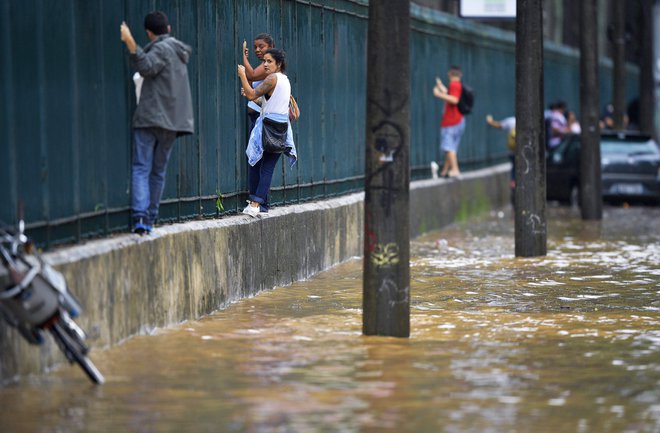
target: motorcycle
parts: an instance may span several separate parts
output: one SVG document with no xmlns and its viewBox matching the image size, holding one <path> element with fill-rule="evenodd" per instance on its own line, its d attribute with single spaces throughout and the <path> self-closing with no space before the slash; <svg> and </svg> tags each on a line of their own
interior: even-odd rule
<svg viewBox="0 0 660 433">
<path fill-rule="evenodd" d="M 85 342 L 87 337 L 84 331 L 72 320 L 82 312 L 80 303 L 68 289 L 64 276 L 44 261 L 24 232 L 24 221 L 20 220 L 16 231 L 0 224 L 0 315 L 8 324 L 16 329 L 30 344 L 39 345 L 45 343 L 44 332 L 49 332 L 70 363 L 77 363 L 93 383 L 100 384 L 104 383 L 104 377 L 88 357 L 89 349 Z"/>
</svg>

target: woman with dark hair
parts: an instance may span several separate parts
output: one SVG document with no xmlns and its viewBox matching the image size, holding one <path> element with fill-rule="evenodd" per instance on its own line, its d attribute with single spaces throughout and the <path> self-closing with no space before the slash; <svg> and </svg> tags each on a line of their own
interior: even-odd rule
<svg viewBox="0 0 660 433">
<path fill-rule="evenodd" d="M 266 75 L 263 65 L 263 57 L 266 51 L 276 46 L 271 35 L 266 33 L 259 33 L 254 39 L 254 52 L 261 63 L 254 69 L 249 62 L 249 51 L 247 47 L 247 43 L 244 39 L 243 46 L 243 66 L 245 67 L 246 77 L 254 89 L 265 79 Z M 248 101 L 248 116 L 250 120 L 250 132 L 254 127 L 255 123 L 260 114 L 261 108 L 257 102 L 253 101 Z"/>
<path fill-rule="evenodd" d="M 241 81 L 242 88 L 241 93 L 248 99 L 252 101 L 263 96 L 265 101 L 261 108 L 261 113 L 252 130 L 246 152 L 249 165 L 249 197 L 248 204 L 242 212 L 255 218 L 266 215 L 268 211 L 268 195 L 275 167 L 282 152 L 288 157 L 291 165 L 295 164 L 297 155 L 288 115 L 291 90 L 290 82 L 284 73 L 286 69 L 286 59 L 284 51 L 277 49 L 269 49 L 264 55 L 263 68 L 267 75 L 263 82 L 253 89 L 249 82 L 244 65 L 238 65 L 238 75 Z M 282 149 L 276 150 L 269 150 L 268 146 L 273 136 L 280 139 L 284 145 Z"/>
</svg>

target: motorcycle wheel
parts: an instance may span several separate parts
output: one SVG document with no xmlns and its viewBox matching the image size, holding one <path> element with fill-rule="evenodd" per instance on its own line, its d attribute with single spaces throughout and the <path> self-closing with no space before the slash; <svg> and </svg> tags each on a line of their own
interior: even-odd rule
<svg viewBox="0 0 660 433">
<path fill-rule="evenodd" d="M 92 382 L 99 384 L 103 384 L 105 380 L 103 376 L 93 363 L 85 354 L 87 351 L 85 344 L 81 341 L 79 341 L 69 333 L 64 330 L 60 322 L 55 322 L 50 329 L 52 334 L 67 357 L 70 362 L 76 362 L 83 370 Z"/>
</svg>

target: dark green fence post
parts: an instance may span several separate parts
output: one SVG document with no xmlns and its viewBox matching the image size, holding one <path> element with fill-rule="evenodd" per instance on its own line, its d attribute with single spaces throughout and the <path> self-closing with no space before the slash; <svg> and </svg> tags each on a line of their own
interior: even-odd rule
<svg viewBox="0 0 660 433">
<path fill-rule="evenodd" d="M 527 257 L 545 255 L 547 231 L 546 216 L 546 183 L 543 104 L 543 39 L 542 0 L 517 0 L 516 34 L 516 180 L 515 207 L 515 256 Z"/>
<path fill-rule="evenodd" d="M 409 336 L 410 296 L 409 251 L 409 144 L 409 110 L 410 102 L 409 59 L 410 5 L 408 0 L 381 0 L 370 2 L 369 10 L 367 63 L 370 67 L 367 82 L 367 97 L 364 228 L 363 313 L 363 331 L 365 335 Z"/>
</svg>

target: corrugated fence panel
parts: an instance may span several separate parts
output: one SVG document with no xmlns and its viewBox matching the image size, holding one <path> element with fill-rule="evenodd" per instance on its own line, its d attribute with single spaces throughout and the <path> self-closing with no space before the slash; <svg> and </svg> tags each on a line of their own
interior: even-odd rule
<svg viewBox="0 0 660 433">
<path fill-rule="evenodd" d="M 127 69 L 127 60 L 124 47 L 118 40 L 118 25 L 125 17 L 125 12 L 123 8 L 117 7 L 112 2 L 102 1 L 104 22 L 112 24 L 102 26 L 103 51 L 105 67 L 104 75 L 105 109 L 104 116 L 105 140 L 104 144 L 106 157 L 101 166 L 107 183 L 105 201 L 100 209 L 95 210 L 106 212 L 108 231 L 116 231 L 126 227 L 129 218 L 127 214 L 118 210 L 127 208 L 130 200 L 130 172 L 131 148 L 129 144 L 131 139 L 130 124 L 132 110 L 129 111 L 129 99 L 133 101 L 134 91 L 130 74 Z"/>
<path fill-rule="evenodd" d="M 323 191 L 322 184 L 325 174 L 325 159 L 323 151 L 323 146 L 326 133 L 325 118 L 326 114 L 324 104 L 325 94 L 328 90 L 325 83 L 328 76 L 327 65 L 323 53 L 324 45 L 323 10 L 319 7 L 297 3 L 299 29 L 298 68 L 296 80 L 294 85 L 295 93 L 301 112 L 301 117 L 294 127 L 297 132 L 297 147 L 299 155 L 298 177 L 301 184 L 306 186 L 308 196 L 312 198 L 320 197 Z"/>
<path fill-rule="evenodd" d="M 167 197 L 180 200 L 177 210 L 177 218 L 189 218 L 199 213 L 199 203 L 197 199 L 200 195 L 200 186 L 199 182 L 200 174 L 200 134 L 198 133 L 179 140 L 178 164 L 172 165 L 179 168 L 176 187 L 175 191 L 170 190 L 172 195 Z M 206 78 L 207 72 L 199 68 L 199 60 L 200 54 L 198 42 L 198 37 L 208 38 L 207 34 L 201 34 L 197 24 L 197 0 L 179 0 L 176 14 L 179 19 L 177 26 L 177 34 L 181 40 L 185 41 L 193 47 L 194 55 L 189 65 L 190 81 L 195 110 L 195 118 L 199 122 L 210 113 L 200 113 L 198 101 L 200 97 L 198 83 Z M 183 197 L 192 199 L 183 201 Z M 200 131 L 197 125 L 196 132 Z"/>
<path fill-rule="evenodd" d="M 343 184 L 338 193 L 364 187 L 364 180 L 362 174 L 364 170 L 366 154 L 364 150 L 366 142 L 366 97 L 359 97 L 355 95 L 366 95 L 366 82 L 363 71 L 367 71 L 367 60 L 364 49 L 367 44 L 367 25 L 360 26 L 360 22 L 365 22 L 361 15 L 367 13 L 364 9 L 359 16 L 350 16 L 346 18 L 351 22 L 345 28 L 345 33 L 347 50 L 345 59 L 347 75 L 346 83 L 348 87 L 346 95 L 349 109 L 340 108 L 344 115 L 344 123 L 347 133 L 346 142 L 349 147 L 357 149 L 353 156 L 346 149 L 346 144 L 338 156 L 339 160 L 344 162 L 338 165 L 340 178 L 351 179 Z"/>
<path fill-rule="evenodd" d="M 219 28 L 217 24 L 218 6 L 217 2 L 199 2 L 197 6 L 198 28 L 196 39 L 197 46 L 195 60 L 200 71 L 204 71 L 208 77 L 217 77 L 205 80 L 197 80 L 197 87 L 196 92 L 198 96 L 195 102 L 197 113 L 207 113 L 203 116 L 197 116 L 198 121 L 197 126 L 199 146 L 199 156 L 197 160 L 200 172 L 199 176 L 200 214 L 205 215 L 217 215 L 214 197 L 220 190 L 220 180 L 218 176 L 218 169 L 221 163 L 218 152 L 220 139 L 220 133 L 217 122 L 220 116 L 220 112 L 218 103 L 220 99 L 217 92 L 220 69 L 218 60 L 220 56 L 216 48 L 223 45 L 217 42 Z"/>
<path fill-rule="evenodd" d="M 77 84 L 74 73 L 76 53 L 73 41 L 75 41 L 71 24 L 75 19 L 72 9 L 62 7 L 55 3 L 46 2 L 44 13 L 48 20 L 48 36 L 44 41 L 44 64 L 49 66 L 44 71 L 44 84 L 48 89 L 48 96 L 43 102 L 44 124 L 42 128 L 46 140 L 47 164 L 46 178 L 48 184 L 43 188 L 50 193 L 48 199 L 48 210 L 44 216 L 47 221 L 71 217 L 79 213 L 76 200 L 63 200 L 61 196 L 72 197 L 79 197 L 77 162 L 78 154 L 77 150 L 79 133 L 78 128 L 79 123 L 72 121 L 72 113 L 78 113 L 79 100 L 74 90 Z M 71 227 L 67 232 L 53 233 L 54 237 L 76 239 L 79 227 Z M 94 99 L 87 99 L 86 104 L 95 103 Z"/>
<path fill-rule="evenodd" d="M 14 220 L 8 216 L 16 215 L 17 194 L 16 189 L 16 168 L 15 109 L 13 105 L 15 91 L 12 66 L 13 53 L 12 42 L 12 9 L 14 5 L 7 2 L 0 2 L 0 9 L 0 102 L 1 106 L 0 115 L 0 140 L 2 148 L 0 148 L 0 219 L 5 218 L 7 223 Z"/>
<path fill-rule="evenodd" d="M 347 134 L 346 128 L 338 122 L 338 106 L 349 107 L 352 102 L 344 92 L 343 83 L 347 80 L 342 69 L 342 63 L 339 59 L 343 54 L 338 41 L 340 37 L 336 24 L 346 19 L 343 11 L 338 13 L 330 13 L 327 9 L 323 9 L 321 22 L 323 38 L 323 44 L 320 51 L 324 60 L 323 70 L 324 74 L 316 84 L 316 89 L 320 85 L 326 87 L 321 105 L 323 109 L 324 117 L 323 121 L 324 133 L 321 142 L 321 153 L 324 158 L 322 176 L 323 183 L 322 196 L 331 195 L 337 185 L 325 183 L 329 180 L 336 179 L 337 164 L 346 162 L 343 157 L 341 161 L 337 161 L 337 147 L 349 144 L 344 141 Z M 355 154 L 360 150 L 355 149 Z M 329 91 L 333 92 L 331 97 Z"/>
<path fill-rule="evenodd" d="M 43 204 L 44 190 L 41 169 L 40 131 L 41 127 L 41 94 L 40 89 L 43 83 L 34 80 L 38 77 L 40 48 L 39 44 L 39 36 L 41 32 L 35 30 L 36 21 L 33 12 L 37 9 L 35 0 L 12 3 L 10 12 L 11 50 L 12 56 L 10 63 L 14 99 L 10 102 L 9 109 L 15 112 L 13 141 L 8 143 L 15 158 L 13 167 L 18 198 L 24 207 L 25 218 L 29 221 L 40 221 L 45 219 Z M 3 215 L 2 219 L 11 223 L 16 215 L 7 216 Z M 29 194 L 25 194 L 27 185 L 31 186 Z M 22 28 L 29 28 L 30 32 L 22 32 Z M 15 210 L 18 204 L 13 204 Z"/>
<path fill-rule="evenodd" d="M 105 201 L 104 188 L 107 184 L 104 165 L 108 159 L 104 112 L 106 107 L 103 96 L 105 64 L 104 54 L 105 42 L 101 33 L 104 26 L 99 26 L 95 16 L 103 20 L 100 8 L 101 0 L 79 1 L 76 10 L 76 43 L 77 65 L 78 127 L 77 163 L 79 168 L 78 196 L 79 212 L 96 210 L 97 206 Z"/>
<path fill-rule="evenodd" d="M 0 6 L 0 104 L 0 219 L 13 224 L 22 206 L 31 234 L 46 246 L 127 230 L 130 218 L 131 119 L 136 105 L 131 64 L 119 36 L 119 24 L 125 19 L 140 46 L 148 42 L 142 23 L 146 12 L 159 8 L 169 15 L 173 35 L 194 48 L 189 68 L 197 133 L 177 140 L 170 164 L 161 209 L 161 220 L 172 221 L 241 211 L 247 195 L 247 164 L 245 154 L 248 132 L 246 101 L 241 95 L 235 66 L 242 61 L 242 41 L 252 50 L 254 35 L 267 31 L 287 53 L 288 75 L 303 115 L 293 126 L 300 162 L 291 169 L 284 158 L 274 176 L 271 201 L 280 204 L 316 199 L 358 190 L 363 187 L 366 101 L 368 4 L 366 0 L 116 0 L 74 0 L 70 1 L 6 0 Z M 462 65 L 465 81 L 476 90 L 476 104 L 458 153 L 462 169 L 469 170 L 506 160 L 505 136 L 485 125 L 486 113 L 500 119 L 514 114 L 515 66 L 514 35 L 413 5 L 411 27 L 411 166 L 413 178 L 429 177 L 429 162 L 442 160 L 439 144 L 442 103 L 431 95 L 436 75 L 447 81 L 447 70 L 452 63 Z M 579 112 L 579 59 L 576 51 L 547 44 L 545 58 L 545 102 L 562 99 Z M 611 99 L 611 62 L 601 63 L 601 103 Z M 627 68 L 626 97 L 631 101 L 638 93 L 637 69 Z M 255 67 L 258 61 L 252 52 L 249 59 Z"/>
<path fill-rule="evenodd" d="M 515 88 L 501 83 L 509 81 L 514 85 L 515 69 L 515 61 L 502 61 L 502 59 L 512 59 L 516 56 L 513 44 L 506 44 L 502 43 L 489 49 L 483 48 L 484 56 L 477 62 L 477 70 L 492 77 L 490 81 L 478 81 L 479 85 L 477 98 L 480 106 L 480 111 L 484 117 L 476 118 L 475 122 L 481 122 L 481 126 L 484 131 L 484 144 L 494 158 L 503 158 L 507 154 L 506 143 L 506 134 L 501 131 L 485 126 L 485 115 L 490 114 L 496 119 L 500 120 L 515 115 Z"/>
<path fill-rule="evenodd" d="M 564 101 L 570 111 L 579 112 L 579 55 L 577 51 L 556 47 L 555 50 L 546 50 L 544 53 L 544 90 L 545 108 L 547 109 L 551 103 L 559 100 Z"/>
<path fill-rule="evenodd" d="M 281 47 L 285 50 L 287 57 L 287 74 L 290 82 L 293 96 L 297 97 L 297 91 L 298 87 L 297 82 L 299 65 L 304 63 L 305 59 L 300 57 L 298 27 L 297 3 L 293 2 L 280 2 L 281 7 L 280 18 L 280 30 L 283 39 L 287 43 Z M 289 168 L 289 164 L 285 161 L 281 162 L 282 184 L 282 193 L 281 202 L 284 203 L 299 201 L 299 188 L 295 188 L 298 182 L 300 164 L 296 164 L 293 168 Z M 292 124 L 294 141 L 300 145 L 297 124 Z"/>
<path fill-rule="evenodd" d="M 226 211 L 241 210 L 245 204 L 243 193 L 246 189 L 247 169 L 245 150 L 248 137 L 248 124 L 245 98 L 241 97 L 237 77 L 237 66 L 242 60 L 241 52 L 243 40 L 247 40 L 248 46 L 252 52 L 252 33 L 257 34 L 241 17 L 247 16 L 250 9 L 248 2 L 220 2 L 220 13 L 217 24 L 220 29 L 217 49 L 221 54 L 218 72 L 220 118 L 218 120 L 220 155 L 220 190 L 222 194 L 230 196 L 224 207 Z"/>
</svg>

